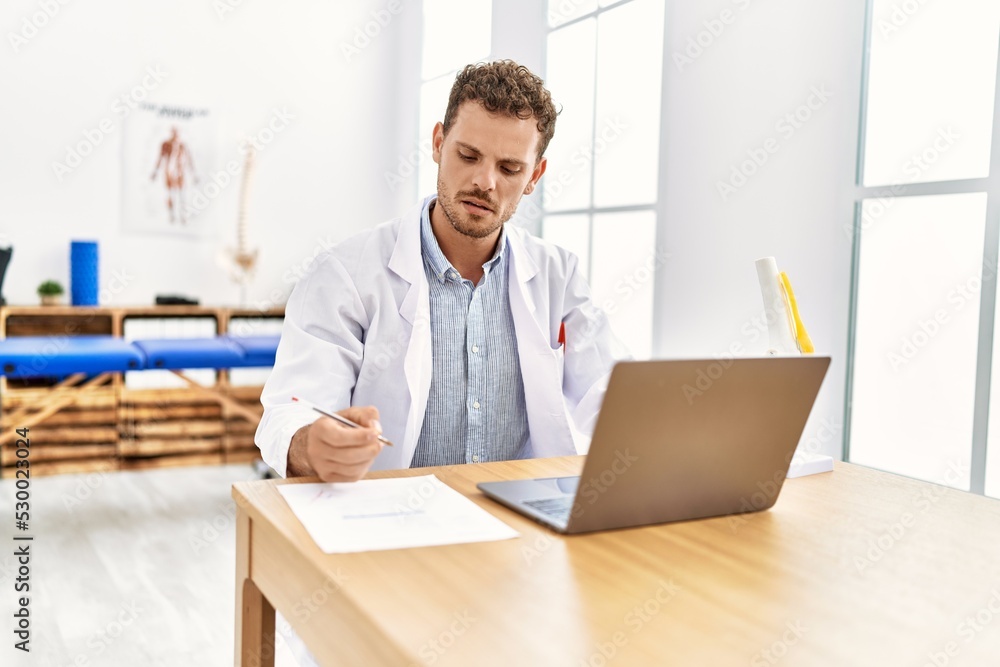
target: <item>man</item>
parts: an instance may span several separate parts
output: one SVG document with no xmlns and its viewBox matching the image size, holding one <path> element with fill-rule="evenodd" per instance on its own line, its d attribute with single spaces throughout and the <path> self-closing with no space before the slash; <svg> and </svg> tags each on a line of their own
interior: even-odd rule
<svg viewBox="0 0 1000 667">
<path fill-rule="evenodd" d="M 317 475 L 325 481 L 356 481 L 370 470 L 575 454 L 586 450 L 612 363 L 611 334 L 605 315 L 593 306 L 575 255 L 507 225 L 522 196 L 533 192 L 546 169 L 545 150 L 554 133 L 556 110 L 540 78 L 510 60 L 467 66 L 456 78 L 443 122 L 433 128 L 433 159 L 438 165 L 437 193 L 403 216 L 350 238 L 318 258 L 290 296 L 276 362 L 261 397 L 265 410 L 255 438 L 266 462 L 282 476 Z M 295 395 L 364 426 L 354 430 L 291 400 Z M 381 433 L 396 446 L 386 447 L 376 437 Z"/>
</svg>

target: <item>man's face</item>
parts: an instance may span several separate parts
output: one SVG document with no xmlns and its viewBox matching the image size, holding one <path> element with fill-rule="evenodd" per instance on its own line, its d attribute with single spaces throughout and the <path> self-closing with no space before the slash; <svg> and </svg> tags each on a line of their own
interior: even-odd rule
<svg viewBox="0 0 1000 667">
<path fill-rule="evenodd" d="M 433 135 L 433 159 L 438 165 L 438 202 L 453 228 L 464 235 L 475 238 L 485 238 L 495 233 L 514 213 L 522 195 L 531 193 L 544 172 L 546 164 L 544 157 L 536 163 L 537 147 L 540 136 L 533 118 L 524 120 L 501 114 L 491 114 L 477 101 L 466 101 L 460 106 L 453 124 L 445 137 L 442 124 L 438 122 Z"/>
</svg>

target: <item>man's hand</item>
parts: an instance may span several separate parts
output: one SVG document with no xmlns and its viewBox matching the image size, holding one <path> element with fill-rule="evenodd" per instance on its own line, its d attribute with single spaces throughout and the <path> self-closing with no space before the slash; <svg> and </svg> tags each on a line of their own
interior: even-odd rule
<svg viewBox="0 0 1000 667">
<path fill-rule="evenodd" d="M 316 421 L 299 429 L 292 438 L 288 455 L 287 476 L 317 475 L 325 482 L 354 482 L 365 475 L 384 445 L 376 438 L 381 432 L 378 410 L 373 406 L 349 408 L 336 413 L 364 427 L 359 429 L 346 426 L 326 416 L 322 416 Z"/>
</svg>

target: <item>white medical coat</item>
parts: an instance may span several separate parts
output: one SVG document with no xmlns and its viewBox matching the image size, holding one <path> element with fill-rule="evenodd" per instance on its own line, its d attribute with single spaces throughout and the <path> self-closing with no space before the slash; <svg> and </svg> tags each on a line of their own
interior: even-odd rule
<svg viewBox="0 0 1000 667">
<path fill-rule="evenodd" d="M 377 406 L 384 435 L 396 445 L 383 448 L 372 469 L 409 468 L 422 427 L 432 373 L 428 286 L 421 252 L 420 223 L 422 203 L 403 216 L 356 235 L 318 256 L 289 298 L 275 364 L 260 398 L 265 410 L 254 439 L 266 463 L 285 477 L 290 439 L 299 428 L 316 420 L 316 412 L 290 399 L 294 395 L 334 412 L 350 406 Z M 573 254 L 508 224 L 509 300 L 516 332 L 530 437 L 522 452 L 524 458 L 568 455 L 586 452 L 611 368 L 613 337 L 605 314 L 592 304 L 589 289 Z M 558 343 L 561 324 L 565 324 L 565 349 Z"/>
</svg>

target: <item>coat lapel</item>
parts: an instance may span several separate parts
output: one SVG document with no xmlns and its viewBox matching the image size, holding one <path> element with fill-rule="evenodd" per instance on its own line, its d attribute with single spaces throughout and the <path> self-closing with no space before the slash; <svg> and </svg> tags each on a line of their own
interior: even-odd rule
<svg viewBox="0 0 1000 667">
<path fill-rule="evenodd" d="M 563 367 L 562 350 L 552 347 L 550 328 L 551 314 L 546 307 L 539 310 L 536 300 L 544 297 L 546 287 L 537 283 L 543 280 L 537 265 L 522 243 L 518 233 L 509 233 L 511 259 L 509 285 L 510 305 L 518 341 L 518 348 L 533 457 L 542 457 L 576 454 L 562 392 L 562 377 Z"/>
<path fill-rule="evenodd" d="M 387 267 L 410 285 L 399 306 L 400 317 L 410 326 L 409 340 L 403 364 L 404 376 L 411 398 L 401 453 L 403 467 L 409 467 L 421 431 L 431 379 L 432 368 L 429 299 L 429 290 L 424 272 L 420 238 L 420 222 L 424 203 L 409 210 L 400 222 L 396 242 Z"/>
</svg>

